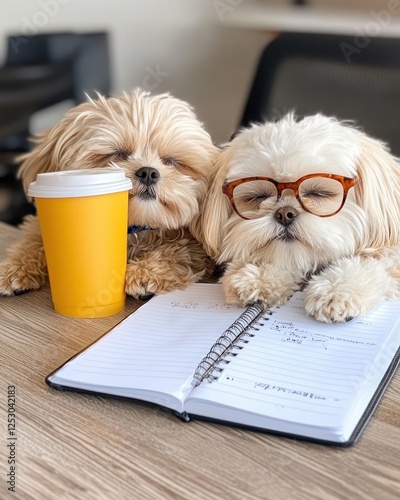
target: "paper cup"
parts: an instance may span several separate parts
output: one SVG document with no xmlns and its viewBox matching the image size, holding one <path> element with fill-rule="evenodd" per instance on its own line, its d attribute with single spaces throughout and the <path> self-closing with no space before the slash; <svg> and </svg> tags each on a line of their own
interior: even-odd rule
<svg viewBox="0 0 400 500">
<path fill-rule="evenodd" d="M 100 169 L 77 170 L 39 174 L 35 182 L 30 185 L 28 195 L 35 198 L 48 269 L 51 292 L 55 310 L 64 315 L 77 317 L 96 318 L 113 315 L 123 310 L 125 303 L 125 279 L 127 259 L 128 192 L 133 185 L 120 168 L 104 168 Z"/>
</svg>

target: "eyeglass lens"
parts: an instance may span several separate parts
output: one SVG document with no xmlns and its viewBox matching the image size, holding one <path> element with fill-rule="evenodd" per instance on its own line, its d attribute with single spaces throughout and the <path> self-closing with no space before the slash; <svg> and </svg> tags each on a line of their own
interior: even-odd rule
<svg viewBox="0 0 400 500">
<path fill-rule="evenodd" d="M 316 177 L 303 180 L 300 184 L 298 190 L 298 194 L 302 204 L 307 210 L 316 215 L 321 216 L 325 216 L 333 214 L 340 208 L 343 201 L 344 193 L 342 183 L 332 178 Z M 276 186 L 271 182 L 263 180 L 254 180 L 236 186 L 233 192 L 233 197 L 236 209 L 244 217 L 253 219 L 265 216 L 277 200 L 278 194 Z"/>
</svg>

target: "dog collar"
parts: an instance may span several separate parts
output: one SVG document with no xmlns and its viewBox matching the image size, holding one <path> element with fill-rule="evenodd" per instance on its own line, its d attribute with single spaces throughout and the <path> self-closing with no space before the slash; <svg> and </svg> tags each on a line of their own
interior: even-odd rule
<svg viewBox="0 0 400 500">
<path fill-rule="evenodd" d="M 148 230 L 153 230 L 156 228 L 154 228 L 146 226 L 131 225 L 133 226 L 128 226 L 128 234 L 136 234 L 143 231 Z"/>
</svg>

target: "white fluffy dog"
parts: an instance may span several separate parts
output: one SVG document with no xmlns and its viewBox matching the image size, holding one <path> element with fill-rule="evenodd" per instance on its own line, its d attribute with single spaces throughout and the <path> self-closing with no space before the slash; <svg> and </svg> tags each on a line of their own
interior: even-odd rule
<svg viewBox="0 0 400 500">
<path fill-rule="evenodd" d="M 204 234 L 208 250 L 219 262 L 228 264 L 222 282 L 228 302 L 245 304 L 260 300 L 265 306 L 284 303 L 297 289 L 305 287 L 305 306 L 308 314 L 323 322 L 343 322 L 364 313 L 383 300 L 399 297 L 400 281 L 400 165 L 383 144 L 349 125 L 319 114 L 297 121 L 290 113 L 278 122 L 255 125 L 242 131 L 226 146 L 217 163 L 217 173 L 207 200 L 203 218 Z"/>
<path fill-rule="evenodd" d="M 36 137 L 37 146 L 24 159 L 20 172 L 26 190 L 38 173 L 59 170 L 98 168 L 114 165 L 121 167 L 134 184 L 129 194 L 129 225 L 134 233 L 129 238 L 126 292 L 136 297 L 182 288 L 204 276 L 211 268 L 211 263 L 202 246 L 193 236 L 199 229 L 198 218 L 209 185 L 212 169 L 218 150 L 188 104 L 167 94 L 153 96 L 141 90 L 137 90 L 130 94 L 125 93 L 120 97 L 107 99 L 101 96 L 73 108 L 53 129 Z M 0 265 L 0 295 L 12 295 L 43 286 L 47 277 L 47 268 L 38 221 L 32 215 L 22 226 L 23 236 L 21 241 L 11 249 L 7 260 Z"/>
</svg>

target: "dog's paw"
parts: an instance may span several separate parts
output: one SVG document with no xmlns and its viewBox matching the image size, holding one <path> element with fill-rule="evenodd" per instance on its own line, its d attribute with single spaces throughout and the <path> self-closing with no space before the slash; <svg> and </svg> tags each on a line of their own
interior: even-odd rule
<svg viewBox="0 0 400 500">
<path fill-rule="evenodd" d="M 21 294 L 31 290 L 36 290 L 45 284 L 45 277 L 41 271 L 33 269 L 28 270 L 23 266 L 19 266 L 6 262 L 0 263 L 0 296 L 12 296 Z"/>
<path fill-rule="evenodd" d="M 256 302 L 261 302 L 266 307 L 285 303 L 293 293 L 298 288 L 291 274 L 285 270 L 276 267 L 271 265 L 265 265 L 262 267 L 252 264 L 241 264 L 229 264 L 226 272 L 221 281 L 226 299 L 229 303 L 238 303 L 242 305 L 247 305 Z"/>
<path fill-rule="evenodd" d="M 182 266 L 168 267 L 167 262 L 142 261 L 138 261 L 131 261 L 128 263 L 125 283 L 125 290 L 127 294 L 140 299 L 147 298 L 155 294 L 161 294 L 178 289 L 182 289 L 195 280 L 194 274 Z"/>
<path fill-rule="evenodd" d="M 313 283 L 307 290 L 305 297 L 305 309 L 308 315 L 312 316 L 319 321 L 329 323 L 337 323 L 346 322 L 365 313 L 366 309 L 360 297 L 355 296 L 347 289 L 342 289 L 331 286 L 321 286 Z"/>
<path fill-rule="evenodd" d="M 398 287 L 396 280 L 387 273 L 384 261 L 371 258 L 363 259 L 359 257 L 351 258 L 344 258 L 327 268 L 319 274 L 312 277 L 305 292 L 305 306 L 306 312 L 317 320 L 329 323 L 336 322 L 345 322 L 366 313 L 385 299 L 395 298 Z"/>
<path fill-rule="evenodd" d="M 364 313 L 368 310 L 370 305 L 367 298 L 366 289 L 359 288 L 357 283 L 352 282 L 344 276 L 335 268 L 327 269 L 320 275 L 314 276 L 311 280 L 305 292 L 305 309 L 307 314 L 315 318 L 316 320 L 328 323 L 346 322 Z"/>
</svg>

